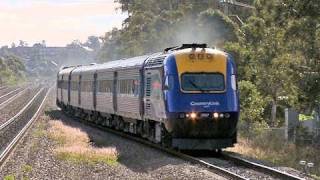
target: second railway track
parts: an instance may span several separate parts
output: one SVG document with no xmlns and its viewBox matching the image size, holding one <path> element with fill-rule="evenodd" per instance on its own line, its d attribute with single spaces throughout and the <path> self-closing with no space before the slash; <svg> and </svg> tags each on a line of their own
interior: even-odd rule
<svg viewBox="0 0 320 180">
<path fill-rule="evenodd" d="M 22 90 L 24 89 L 20 87 L 15 89 L 14 89 L 8 92 L 7 91 L 3 92 L 0 96 L 0 104 L 4 102 L 8 99 L 17 94 Z"/>
<path fill-rule="evenodd" d="M 35 120 L 43 107 L 45 100 L 48 95 L 49 91 L 47 88 L 41 88 L 33 98 L 13 117 L 1 125 L 0 126 L 0 168 L 1 168 L 10 153 L 18 143 L 25 133 Z"/>
<path fill-rule="evenodd" d="M 12 95 L 4 99 L 1 99 L 0 102 L 0 110 L 2 109 L 7 105 L 13 101 L 25 92 L 28 88 L 21 88 L 23 89 L 19 89 L 19 91 L 18 91 Z"/>
</svg>

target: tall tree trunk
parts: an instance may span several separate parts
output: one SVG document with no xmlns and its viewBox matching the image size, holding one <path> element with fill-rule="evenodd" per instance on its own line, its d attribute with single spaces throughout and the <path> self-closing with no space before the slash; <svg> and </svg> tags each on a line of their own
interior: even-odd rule
<svg viewBox="0 0 320 180">
<path fill-rule="evenodd" d="M 272 101 L 271 119 L 270 126 L 273 127 L 274 127 L 276 120 L 277 105 L 277 102 L 274 98 Z"/>
</svg>

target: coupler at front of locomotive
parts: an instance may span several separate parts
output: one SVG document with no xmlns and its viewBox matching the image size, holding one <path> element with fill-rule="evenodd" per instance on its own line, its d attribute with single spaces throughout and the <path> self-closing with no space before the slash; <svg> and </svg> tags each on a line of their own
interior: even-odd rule
<svg viewBox="0 0 320 180">
<path fill-rule="evenodd" d="M 237 140 L 237 125 L 239 114 L 238 112 L 192 112 L 188 113 L 170 113 L 168 118 L 165 122 L 165 126 L 166 130 L 170 133 L 171 137 L 171 146 L 178 149 L 183 150 L 220 150 L 229 147 L 233 147 Z"/>
</svg>

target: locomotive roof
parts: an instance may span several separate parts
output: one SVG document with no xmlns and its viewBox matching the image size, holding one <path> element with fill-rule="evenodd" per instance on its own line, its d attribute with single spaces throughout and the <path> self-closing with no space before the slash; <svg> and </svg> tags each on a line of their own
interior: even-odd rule
<svg viewBox="0 0 320 180">
<path fill-rule="evenodd" d="M 125 59 L 117 60 L 108 62 L 98 65 L 97 70 L 114 69 L 118 69 L 132 67 L 142 67 L 145 60 L 150 56 L 148 55 L 143 55 L 145 56 L 141 56 Z"/>
</svg>

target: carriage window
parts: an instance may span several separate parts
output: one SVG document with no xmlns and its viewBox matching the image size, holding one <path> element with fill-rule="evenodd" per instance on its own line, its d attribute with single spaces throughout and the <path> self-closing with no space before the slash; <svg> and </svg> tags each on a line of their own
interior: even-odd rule
<svg viewBox="0 0 320 180">
<path fill-rule="evenodd" d="M 103 80 L 99 81 L 99 92 L 108 92 L 108 93 L 112 92 L 113 82 L 112 80 Z"/>
<path fill-rule="evenodd" d="M 72 81 L 71 84 L 71 90 L 74 91 L 78 91 L 79 83 L 74 81 Z"/>
<path fill-rule="evenodd" d="M 92 92 L 93 86 L 93 85 L 92 81 L 82 81 L 81 84 L 81 91 L 84 92 Z"/>
<path fill-rule="evenodd" d="M 131 95 L 138 96 L 139 92 L 139 82 L 138 80 L 128 79 L 126 80 L 119 80 L 118 85 L 118 89 L 120 90 L 118 90 L 120 94 L 126 94 Z"/>
<path fill-rule="evenodd" d="M 219 73 L 186 73 L 182 75 L 181 80 L 181 86 L 183 90 L 188 91 L 222 91 L 226 88 L 225 87 L 224 75 Z"/>
</svg>

